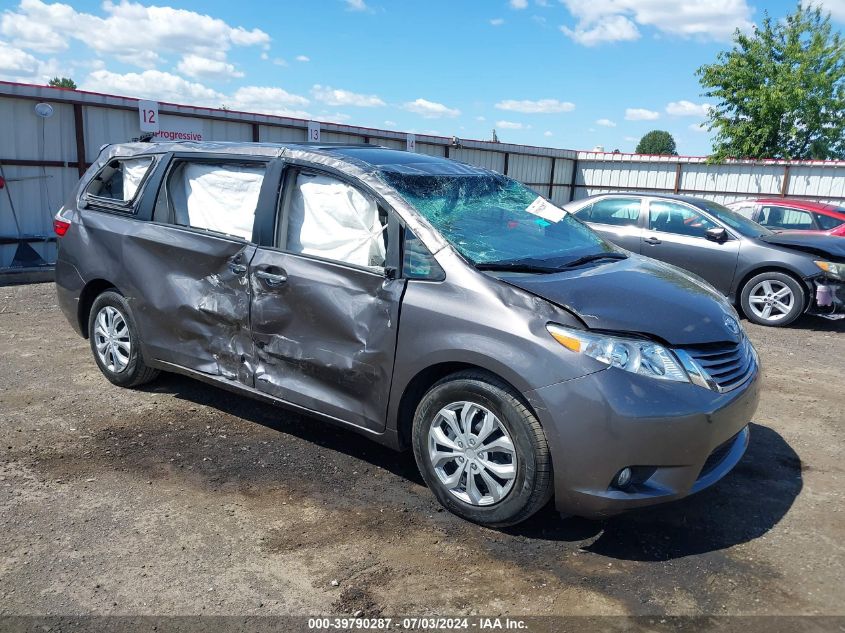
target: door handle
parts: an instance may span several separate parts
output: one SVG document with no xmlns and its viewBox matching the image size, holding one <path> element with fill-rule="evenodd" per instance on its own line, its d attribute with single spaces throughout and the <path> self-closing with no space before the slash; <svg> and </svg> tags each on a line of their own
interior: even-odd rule
<svg viewBox="0 0 845 633">
<path fill-rule="evenodd" d="M 659 239 L 653 236 L 646 238 L 642 241 L 647 244 L 652 245 L 657 245 L 663 243 Z"/>
<path fill-rule="evenodd" d="M 269 286 L 273 287 L 281 285 L 287 281 L 287 274 L 277 274 L 261 270 L 255 273 L 256 277 L 264 281 Z"/>
<path fill-rule="evenodd" d="M 242 275 L 246 273 L 248 269 L 246 265 L 235 263 L 230 263 L 229 267 L 230 267 L 231 272 L 237 275 Z"/>
</svg>

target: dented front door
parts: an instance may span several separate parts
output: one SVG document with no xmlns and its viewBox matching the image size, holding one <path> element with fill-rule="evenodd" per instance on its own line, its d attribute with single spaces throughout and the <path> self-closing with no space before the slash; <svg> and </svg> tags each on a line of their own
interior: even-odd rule
<svg viewBox="0 0 845 633">
<path fill-rule="evenodd" d="M 250 369 L 253 347 L 249 332 L 249 292 L 248 267 L 256 249 L 254 245 L 243 240 L 172 226 L 144 222 L 143 228 L 127 240 L 137 244 L 138 249 L 129 247 L 134 255 L 127 265 L 144 272 L 138 276 L 140 313 L 137 319 L 144 324 L 143 334 L 147 347 L 155 358 L 207 374 L 220 376 L 252 386 L 252 373 Z"/>
<path fill-rule="evenodd" d="M 252 261 L 250 276 L 253 294 L 251 316 L 252 331 L 256 349 L 255 388 L 295 404 L 365 428 L 383 430 L 393 367 L 399 307 L 404 281 L 385 278 L 383 274 L 328 261 L 259 247 Z"/>
</svg>

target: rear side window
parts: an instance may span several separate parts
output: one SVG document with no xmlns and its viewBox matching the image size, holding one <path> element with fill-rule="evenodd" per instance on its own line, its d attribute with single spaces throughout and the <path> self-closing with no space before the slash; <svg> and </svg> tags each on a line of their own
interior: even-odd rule
<svg viewBox="0 0 845 633">
<path fill-rule="evenodd" d="M 764 206 L 761 211 L 758 222 L 764 226 L 777 229 L 792 229 L 805 230 L 814 228 L 813 220 L 811 213 L 802 210 L 776 206 Z"/>
<path fill-rule="evenodd" d="M 154 219 L 158 221 L 232 236 L 252 241 L 255 215 L 260 192 L 266 170 L 266 163 L 242 162 L 213 162 L 180 160 L 173 164 L 159 192 L 154 211 Z"/>
<path fill-rule="evenodd" d="M 98 202 L 116 205 L 129 206 L 134 200 L 141 186 L 151 169 L 153 162 L 153 157 L 144 157 L 140 158 L 113 159 L 97 173 L 88 185 L 85 191 L 85 195 L 89 202 L 96 204 Z"/>
<path fill-rule="evenodd" d="M 578 214 L 579 219 L 590 222 L 608 225 L 627 226 L 634 226 L 638 224 L 641 203 L 639 199 L 629 198 L 607 198 L 595 202 L 586 209 Z"/>
<path fill-rule="evenodd" d="M 831 216 L 824 215 L 819 213 L 813 213 L 819 226 L 823 230 L 830 230 L 839 226 L 845 222 L 841 219 L 836 218 Z"/>
</svg>

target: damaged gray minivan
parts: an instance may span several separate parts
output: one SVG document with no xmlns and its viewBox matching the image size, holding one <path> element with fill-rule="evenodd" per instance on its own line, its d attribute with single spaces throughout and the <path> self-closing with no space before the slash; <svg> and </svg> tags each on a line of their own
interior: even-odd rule
<svg viewBox="0 0 845 633">
<path fill-rule="evenodd" d="M 561 513 L 596 517 L 683 497 L 715 483 L 735 466 L 745 451 L 760 389 L 758 359 L 730 303 L 700 278 L 609 244 L 579 221 L 518 182 L 493 172 L 437 157 L 370 146 L 203 143 L 169 144 L 144 143 L 107 146 L 54 220 L 59 246 L 56 274 L 59 302 L 71 325 L 89 341 L 97 365 L 110 382 L 132 388 L 153 379 L 160 370 L 176 372 L 346 426 L 397 449 L 412 447 L 424 480 L 445 508 L 480 525 L 505 526 L 524 521 L 553 497 Z"/>
</svg>

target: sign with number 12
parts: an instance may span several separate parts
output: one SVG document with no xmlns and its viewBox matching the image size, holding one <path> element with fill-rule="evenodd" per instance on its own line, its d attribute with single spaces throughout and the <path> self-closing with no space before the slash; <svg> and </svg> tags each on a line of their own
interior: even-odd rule
<svg viewBox="0 0 845 633">
<path fill-rule="evenodd" d="M 152 101 L 139 100 L 138 104 L 140 124 L 140 130 L 144 132 L 159 132 L 159 103 Z"/>
</svg>

